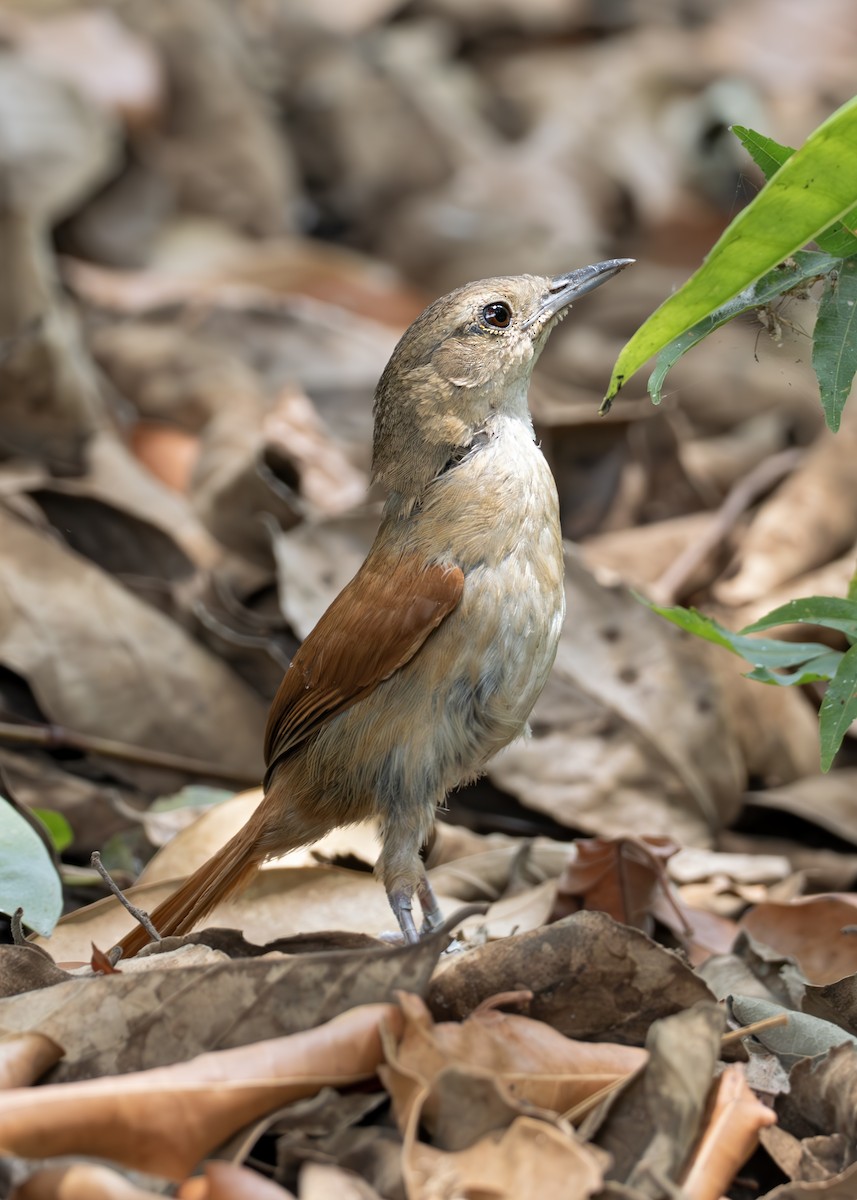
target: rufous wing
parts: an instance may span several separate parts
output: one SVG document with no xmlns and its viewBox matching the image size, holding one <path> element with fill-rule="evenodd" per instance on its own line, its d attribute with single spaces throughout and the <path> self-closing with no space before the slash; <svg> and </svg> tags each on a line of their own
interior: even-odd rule
<svg viewBox="0 0 857 1200">
<path fill-rule="evenodd" d="M 266 787 L 274 768 L 296 747 L 334 716 L 353 705 L 410 660 L 460 600 L 464 584 L 464 573 L 456 566 L 429 564 L 414 554 L 395 556 L 373 549 L 354 578 L 328 608 L 296 653 L 272 704 L 265 735 Z"/>
</svg>

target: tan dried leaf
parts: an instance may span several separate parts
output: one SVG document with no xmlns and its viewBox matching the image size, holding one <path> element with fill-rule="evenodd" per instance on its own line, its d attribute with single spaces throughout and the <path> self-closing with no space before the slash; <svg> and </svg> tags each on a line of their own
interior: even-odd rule
<svg viewBox="0 0 857 1200">
<path fill-rule="evenodd" d="M 355 1008 L 319 1028 L 285 1038 L 200 1056 L 187 1062 L 130 1075 L 29 1089 L 13 1089 L 0 1094 L 0 1142 L 10 1154 L 55 1156 L 70 1153 L 92 1155 L 174 1179 L 183 1178 L 208 1153 L 245 1124 L 285 1103 L 315 1093 L 324 1085 L 343 1086 L 371 1078 L 382 1059 L 380 1032 L 382 1023 L 396 1030 L 401 1017 L 394 1005 L 377 1004 Z"/>
</svg>

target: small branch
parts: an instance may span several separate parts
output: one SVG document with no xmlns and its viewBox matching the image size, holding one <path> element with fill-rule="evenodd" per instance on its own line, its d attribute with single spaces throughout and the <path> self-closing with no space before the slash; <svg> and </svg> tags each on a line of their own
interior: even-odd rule
<svg viewBox="0 0 857 1200">
<path fill-rule="evenodd" d="M 651 586 L 649 593 L 651 599 L 662 605 L 672 604 L 694 572 L 705 559 L 727 537 L 740 517 L 761 494 L 769 489 L 797 466 L 805 453 L 801 448 L 791 448 L 772 455 L 761 462 L 734 485 L 718 509 L 713 513 L 709 527 L 674 560 Z"/>
<path fill-rule="evenodd" d="M 47 749 L 72 749 L 138 765 L 173 771 L 193 777 L 200 777 L 241 786 L 252 786 L 258 782 L 258 777 L 237 769 L 209 763 L 184 756 L 131 745 L 93 735 L 82 734 L 56 725 L 21 725 L 9 722 L 0 722 L 0 743 L 35 746 Z"/>
<path fill-rule="evenodd" d="M 776 1027 L 788 1025 L 788 1015 L 784 1013 L 763 1019 L 746 1026 L 725 1033 L 721 1039 L 721 1048 L 730 1045 L 748 1036 L 754 1036 L 761 1031 Z"/>
<path fill-rule="evenodd" d="M 91 856 L 91 864 L 98 872 L 112 893 L 135 920 L 143 926 L 151 941 L 158 942 L 161 938 L 147 913 L 133 905 L 111 877 L 103 865 L 99 852 L 94 851 Z"/>
<path fill-rule="evenodd" d="M 27 944 L 26 936 L 23 931 L 22 919 L 24 911 L 22 907 L 18 907 L 11 915 L 10 919 L 11 929 L 11 935 L 15 946 L 22 946 Z"/>
</svg>

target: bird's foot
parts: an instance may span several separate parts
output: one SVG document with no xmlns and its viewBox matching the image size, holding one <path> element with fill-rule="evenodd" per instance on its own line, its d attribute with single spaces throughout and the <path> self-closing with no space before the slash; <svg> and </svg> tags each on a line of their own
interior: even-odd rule
<svg viewBox="0 0 857 1200">
<path fill-rule="evenodd" d="M 418 886 L 417 891 L 423 914 L 423 920 L 420 932 L 422 936 L 432 933 L 444 923 L 444 916 L 439 906 L 434 892 L 427 878 L 423 878 Z"/>
<path fill-rule="evenodd" d="M 397 891 L 388 893 L 388 900 L 399 924 L 405 943 L 414 944 L 419 943 L 420 937 L 414 922 L 412 910 L 412 895 Z"/>
</svg>

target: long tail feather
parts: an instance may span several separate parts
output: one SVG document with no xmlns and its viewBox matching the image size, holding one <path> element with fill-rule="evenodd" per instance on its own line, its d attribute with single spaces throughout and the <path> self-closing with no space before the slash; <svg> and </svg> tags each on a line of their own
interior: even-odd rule
<svg viewBox="0 0 857 1200">
<path fill-rule="evenodd" d="M 264 854 L 252 820 L 186 880 L 177 891 L 151 913 L 151 920 L 161 937 L 172 936 L 188 932 L 220 902 L 247 885 L 254 875 Z M 143 926 L 138 926 L 119 942 L 125 958 L 131 957 L 148 944 L 149 938 Z"/>
</svg>

